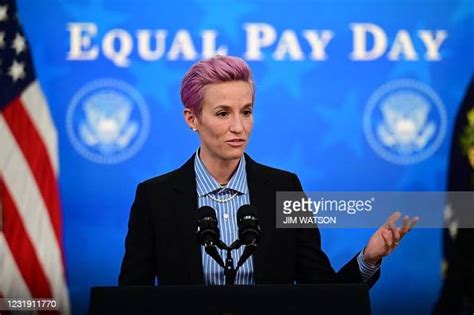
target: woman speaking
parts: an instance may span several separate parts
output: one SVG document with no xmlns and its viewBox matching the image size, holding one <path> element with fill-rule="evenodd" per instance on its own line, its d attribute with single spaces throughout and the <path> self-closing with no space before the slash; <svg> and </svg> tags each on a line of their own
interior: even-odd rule
<svg viewBox="0 0 474 315">
<path fill-rule="evenodd" d="M 200 146 L 185 164 L 172 172 L 139 183 L 131 210 L 123 260 L 119 280 L 119 285 L 173 285 L 196 284 L 221 285 L 226 284 L 225 272 L 216 259 L 211 257 L 197 239 L 196 230 L 199 209 L 207 205 L 214 209 L 220 240 L 226 244 L 231 244 L 239 238 L 237 215 L 240 206 L 249 205 L 258 210 L 258 222 L 263 235 L 254 254 L 242 264 L 235 275 L 235 285 L 347 282 L 357 283 L 364 282 L 372 286 L 378 278 L 381 259 L 397 247 L 401 239 L 414 225 L 419 218 L 404 217 L 402 227 L 395 226 L 401 214 L 396 212 L 372 235 L 364 249 L 357 254 L 336 273 L 321 248 L 320 234 L 317 227 L 306 229 L 276 229 L 276 191 L 303 191 L 298 178 L 295 174 L 260 164 L 251 159 L 245 152 L 253 127 L 253 112 L 255 89 L 250 68 L 241 58 L 226 56 L 216 56 L 194 64 L 184 76 L 181 87 L 181 98 L 184 105 L 184 118 L 188 126 L 199 136 Z M 231 254 L 238 259 L 244 250 L 242 245 Z M 217 252 L 224 261 L 227 252 L 221 249 Z"/>
</svg>

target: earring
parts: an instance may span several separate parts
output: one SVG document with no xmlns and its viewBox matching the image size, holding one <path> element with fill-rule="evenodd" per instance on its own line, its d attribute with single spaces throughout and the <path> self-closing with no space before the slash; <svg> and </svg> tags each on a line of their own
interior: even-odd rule
<svg viewBox="0 0 474 315">
<path fill-rule="evenodd" d="M 191 128 L 193 132 L 196 132 L 198 130 L 195 128 Z"/>
</svg>

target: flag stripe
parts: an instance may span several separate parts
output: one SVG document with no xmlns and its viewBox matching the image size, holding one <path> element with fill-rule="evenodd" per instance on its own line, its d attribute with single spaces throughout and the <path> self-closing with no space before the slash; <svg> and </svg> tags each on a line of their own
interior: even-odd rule
<svg viewBox="0 0 474 315">
<path fill-rule="evenodd" d="M 52 119 L 50 113 L 49 108 L 43 94 L 37 81 L 34 81 L 27 87 L 21 95 L 21 100 L 24 107 L 34 125 L 35 125 L 39 135 L 42 139 L 48 154 L 56 178 L 57 177 L 59 168 L 58 157 L 59 159 L 57 140 L 57 133 Z"/>
<path fill-rule="evenodd" d="M 46 205 L 54 230 L 58 244 L 62 244 L 61 217 L 59 195 L 56 179 L 53 170 L 48 154 L 42 140 L 19 99 L 15 99 L 7 106 L 3 112 L 4 118 L 29 165 L 31 172 L 35 178 L 37 186 L 40 190 L 43 199 Z"/>
<path fill-rule="evenodd" d="M 5 186 L 2 195 L 3 206 L 5 219 L 3 232 L 6 240 L 10 247 L 14 248 L 13 256 L 19 270 L 32 295 L 36 297 L 52 298 L 50 287 L 36 255 L 35 251 L 29 237 L 26 232 L 20 217 L 6 185 Z M 15 298 L 18 296 L 10 296 Z"/>
<path fill-rule="evenodd" d="M 64 277 L 64 269 L 61 256 L 61 252 L 56 238 L 43 200 L 36 184 L 33 176 L 2 115 L 0 115 L 0 147 L 6 149 L 0 151 L 0 169 L 3 173 L 4 182 L 9 188 L 12 198 L 16 205 L 20 216 L 25 226 L 26 231 L 33 243 L 38 258 L 52 289 L 53 296 L 58 302 L 62 309 L 69 310 L 69 303 L 67 289 Z"/>
<path fill-rule="evenodd" d="M 3 233 L 0 231 L 0 280 L 0 294 L 4 297 L 31 298 L 31 294 L 21 274 L 11 251 Z"/>
</svg>

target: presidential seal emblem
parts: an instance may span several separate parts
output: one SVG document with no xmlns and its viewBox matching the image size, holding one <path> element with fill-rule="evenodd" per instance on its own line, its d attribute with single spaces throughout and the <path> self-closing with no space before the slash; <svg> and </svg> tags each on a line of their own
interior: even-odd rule
<svg viewBox="0 0 474 315">
<path fill-rule="evenodd" d="M 371 96 L 364 111 L 363 126 L 365 135 L 370 146 L 381 158 L 396 164 L 415 164 L 428 158 L 436 152 L 444 140 L 447 129 L 447 117 L 445 107 L 439 96 L 427 85 L 415 80 L 396 80 L 379 87 Z"/>
<path fill-rule="evenodd" d="M 66 120 L 68 136 L 73 146 L 77 152 L 87 159 L 97 163 L 108 164 L 114 164 L 122 162 L 130 158 L 140 149 L 147 137 L 149 129 L 149 114 L 147 106 L 143 98 L 138 91 L 125 82 L 114 79 L 101 79 L 89 83 L 82 87 L 73 97 L 68 107 Z"/>
</svg>

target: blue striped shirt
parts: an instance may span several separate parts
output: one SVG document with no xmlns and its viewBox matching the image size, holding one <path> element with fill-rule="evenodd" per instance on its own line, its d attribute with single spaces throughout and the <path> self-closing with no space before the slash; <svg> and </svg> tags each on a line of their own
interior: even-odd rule
<svg viewBox="0 0 474 315">
<path fill-rule="evenodd" d="M 196 179 L 198 200 L 198 207 L 209 206 L 215 209 L 220 231 L 221 240 L 228 245 L 232 244 L 238 237 L 237 214 L 237 210 L 243 205 L 250 204 L 250 196 L 247 182 L 246 165 L 245 159 L 242 155 L 237 169 L 226 186 L 221 186 L 212 176 L 208 171 L 199 157 L 199 149 L 195 156 L 194 167 L 196 175 Z M 225 285 L 225 280 L 223 268 L 216 263 L 213 258 L 208 255 L 202 246 L 202 262 L 205 285 Z M 254 276 L 254 269 L 252 256 L 239 268 L 235 280 L 235 284 L 240 285 L 250 285 L 255 283 Z M 363 251 L 361 251 L 357 258 L 358 263 L 362 278 L 364 282 L 368 281 L 377 271 L 381 265 L 373 265 L 367 264 L 363 258 Z M 231 251 L 235 266 L 243 251 L 244 245 L 237 250 Z M 227 252 L 219 249 L 219 254 L 225 262 Z M 225 202 L 218 202 L 213 199 L 225 200 L 231 199 Z"/>
<path fill-rule="evenodd" d="M 220 231 L 220 235 L 221 239 L 225 244 L 230 245 L 238 238 L 237 213 L 238 209 L 243 205 L 250 204 L 250 197 L 247 182 L 245 158 L 242 155 L 237 169 L 226 186 L 222 187 L 212 176 L 201 161 L 197 152 L 195 156 L 194 168 L 196 174 L 196 178 L 198 201 L 198 207 L 209 206 L 215 209 Z M 223 268 L 218 265 L 205 251 L 202 246 L 202 263 L 203 267 L 205 284 L 210 285 L 225 285 L 225 280 Z M 250 256 L 245 263 L 240 267 L 236 275 L 235 284 L 240 285 L 249 285 L 254 284 L 253 265 L 253 260 Z M 243 251 L 244 245 L 237 250 L 232 251 L 232 255 L 235 267 Z M 225 262 L 227 252 L 223 250 L 218 251 Z M 231 199 L 226 202 L 218 202 L 209 197 L 211 195 L 216 199 L 222 200 Z"/>
</svg>

